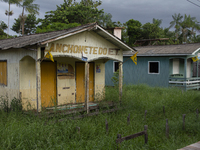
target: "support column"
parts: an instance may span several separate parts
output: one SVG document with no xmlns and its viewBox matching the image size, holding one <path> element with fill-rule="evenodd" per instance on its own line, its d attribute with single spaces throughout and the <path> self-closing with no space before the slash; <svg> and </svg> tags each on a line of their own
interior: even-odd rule
<svg viewBox="0 0 200 150">
<path fill-rule="evenodd" d="M 197 60 L 197 69 L 196 67 L 197 74 L 196 72 L 197 76 L 196 76 L 198 79 L 198 70 L 199 62 Z"/>
<path fill-rule="evenodd" d="M 119 101 L 121 104 L 122 96 L 122 92 L 123 78 L 123 64 L 121 61 L 119 64 Z"/>
<path fill-rule="evenodd" d="M 185 76 L 184 74 L 185 80 L 186 82 L 187 80 L 186 81 L 187 75 L 187 58 L 185 58 L 184 63 L 184 72 Z M 185 82 L 185 90 L 186 92 L 186 88 L 187 84 Z"/>
<path fill-rule="evenodd" d="M 40 112 L 41 110 L 41 67 L 40 60 L 39 60 L 41 57 L 41 49 L 40 46 L 37 50 L 36 65 L 36 92 L 37 106 L 37 112 Z"/>
<path fill-rule="evenodd" d="M 89 103 L 88 105 L 89 101 L 89 64 L 87 61 L 85 64 L 85 107 L 87 111 L 87 115 L 89 112 Z"/>
</svg>

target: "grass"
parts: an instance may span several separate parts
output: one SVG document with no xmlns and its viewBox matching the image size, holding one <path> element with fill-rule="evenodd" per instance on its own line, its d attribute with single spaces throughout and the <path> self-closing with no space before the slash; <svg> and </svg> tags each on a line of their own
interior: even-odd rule
<svg viewBox="0 0 200 150">
<path fill-rule="evenodd" d="M 12 111 L 8 113 L 3 111 L 0 112 L 0 134 L 1 132 L 0 141 L 1 149 L 79 149 L 93 149 L 97 150 L 108 149 L 116 149 L 117 146 L 115 142 L 117 135 L 121 133 L 122 137 L 136 133 L 144 130 L 144 125 L 148 125 L 148 144 L 144 145 L 144 136 L 139 137 L 131 140 L 122 142 L 120 145 L 120 149 L 149 150 L 153 150 L 157 149 L 162 150 L 173 150 L 181 148 L 196 142 L 200 140 L 200 116 L 198 120 L 195 113 L 196 109 L 200 109 L 200 91 L 191 91 L 183 92 L 177 89 L 158 88 L 158 87 L 153 88 L 145 85 L 129 85 L 123 87 L 123 98 L 122 105 L 125 109 L 120 110 L 114 113 L 108 114 L 101 114 L 97 116 L 76 120 L 69 120 L 52 124 L 51 121 L 55 121 L 55 118 L 48 122 L 47 118 L 39 118 L 31 116 L 26 116 L 17 111 Z M 118 88 L 106 88 L 105 101 L 118 101 Z M 166 119 L 168 119 L 169 125 L 169 138 L 167 139 L 165 135 L 165 127 Z M 185 124 L 185 130 L 182 130 L 182 115 L 186 113 Z M 105 121 L 107 118 L 109 129 L 109 135 L 106 134 L 105 125 Z M 130 113 L 130 125 L 127 125 L 127 117 Z M 146 121 L 145 122 L 144 115 L 146 109 L 147 111 Z M 80 127 L 80 134 L 78 134 L 76 127 Z M 163 106 L 165 106 L 165 116 L 163 113 Z"/>
</svg>

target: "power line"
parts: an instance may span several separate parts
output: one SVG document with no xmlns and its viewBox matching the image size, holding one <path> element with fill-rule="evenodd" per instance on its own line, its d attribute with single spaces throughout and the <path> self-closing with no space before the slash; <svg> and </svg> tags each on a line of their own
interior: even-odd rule
<svg viewBox="0 0 200 150">
<path fill-rule="evenodd" d="M 196 3 L 189 1 L 191 0 L 186 0 L 189 2 L 195 5 L 196 6 L 200 7 L 200 5 L 196 4 Z M 200 3 L 200 0 L 196 0 L 199 1 Z"/>
</svg>

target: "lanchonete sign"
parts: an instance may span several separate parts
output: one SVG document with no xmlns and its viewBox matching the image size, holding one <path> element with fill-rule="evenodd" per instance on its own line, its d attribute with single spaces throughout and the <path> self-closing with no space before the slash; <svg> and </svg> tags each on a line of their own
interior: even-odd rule
<svg viewBox="0 0 200 150">
<path fill-rule="evenodd" d="M 81 53 L 93 55 L 120 55 L 120 49 L 116 48 L 109 48 L 97 47 L 89 46 L 75 45 L 65 44 L 61 44 L 57 43 L 57 44 L 52 43 L 50 47 L 46 47 L 45 52 L 46 54 L 50 49 L 50 51 L 53 55 L 53 52 L 62 53 L 76 54 Z"/>
</svg>

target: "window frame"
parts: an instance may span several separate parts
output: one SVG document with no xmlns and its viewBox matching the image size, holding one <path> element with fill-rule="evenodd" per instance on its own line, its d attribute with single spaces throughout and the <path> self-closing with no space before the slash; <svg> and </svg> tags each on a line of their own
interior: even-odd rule
<svg viewBox="0 0 200 150">
<path fill-rule="evenodd" d="M 148 74 L 160 74 L 160 61 L 148 61 Z M 158 64 L 158 73 L 151 73 L 150 70 L 150 63 L 152 63 L 153 62 L 157 62 Z"/>
<path fill-rule="evenodd" d="M 2 83 L 0 83 L 0 86 L 8 86 L 8 69 L 7 60 L 0 60 L 0 62 L 6 62 L 6 85 Z"/>
<path fill-rule="evenodd" d="M 115 70 L 115 63 L 118 63 L 118 70 L 119 68 L 119 61 L 113 61 L 113 73 L 117 72 Z"/>
</svg>

